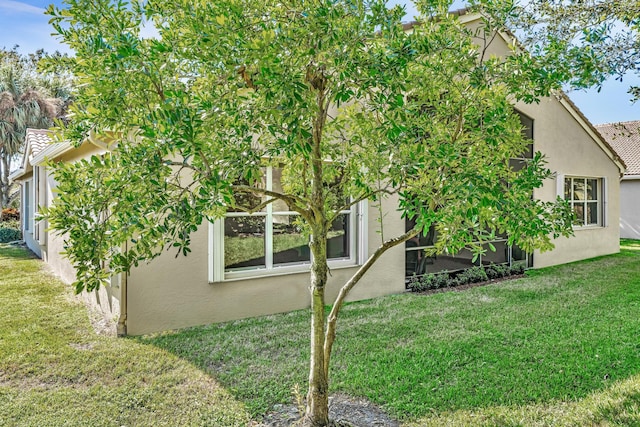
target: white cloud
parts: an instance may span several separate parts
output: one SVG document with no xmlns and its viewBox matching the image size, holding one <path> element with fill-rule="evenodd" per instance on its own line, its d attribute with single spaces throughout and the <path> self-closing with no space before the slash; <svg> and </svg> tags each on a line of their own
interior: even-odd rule
<svg viewBox="0 0 640 427">
<path fill-rule="evenodd" d="M 45 11 L 45 9 L 30 5 L 19 1 L 11 0 L 0 0 L 0 10 L 3 10 L 11 12 L 15 12 L 35 14 L 42 15 Z"/>
</svg>

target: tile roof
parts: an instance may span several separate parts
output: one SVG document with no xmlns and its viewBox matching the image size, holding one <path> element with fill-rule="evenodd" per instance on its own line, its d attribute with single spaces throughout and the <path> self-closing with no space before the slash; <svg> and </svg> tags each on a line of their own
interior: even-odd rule
<svg viewBox="0 0 640 427">
<path fill-rule="evenodd" d="M 31 152 L 32 156 L 36 156 L 40 152 L 43 150 L 53 142 L 53 137 L 52 132 L 46 129 L 33 129 L 29 128 L 26 132 L 26 142 L 31 145 Z"/>
<path fill-rule="evenodd" d="M 640 175 L 640 120 L 624 122 L 604 124 L 595 126 L 600 133 L 614 149 L 627 165 L 627 169 L 624 175 Z"/>
</svg>

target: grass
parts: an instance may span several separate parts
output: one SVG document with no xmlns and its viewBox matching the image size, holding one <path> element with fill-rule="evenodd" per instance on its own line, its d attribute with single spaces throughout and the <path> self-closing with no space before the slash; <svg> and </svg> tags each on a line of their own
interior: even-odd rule
<svg viewBox="0 0 640 427">
<path fill-rule="evenodd" d="M 623 241 L 621 254 L 530 272 L 526 278 L 463 291 L 426 295 L 404 294 L 346 305 L 340 321 L 331 374 L 331 391 L 366 397 L 409 426 L 632 426 L 640 424 L 640 242 Z M 27 256 L 24 250 L 0 247 L 0 426 L 40 426 L 183 425 L 244 426 L 268 412 L 275 403 L 290 403 L 295 383 L 305 388 L 308 354 L 308 312 L 302 311 L 212 325 L 128 339 L 118 339 L 94 335 L 83 307 L 69 299 L 68 289 L 41 270 L 43 264 Z"/>
<path fill-rule="evenodd" d="M 214 379 L 184 360 L 160 348 L 131 340 L 96 335 L 89 322 L 86 309 L 72 298 L 69 289 L 43 270 L 43 264 L 30 256 L 24 249 L 0 245 L 0 426 L 246 426 L 250 420 L 243 404 L 238 401 Z"/>
<path fill-rule="evenodd" d="M 386 297 L 347 305 L 341 317 L 331 372 L 331 390 L 368 398 L 408 425 L 640 425 L 640 246 L 637 242 L 623 241 L 621 254 L 530 272 L 526 278 L 468 290 L 424 296 L 411 294 Z M 194 328 L 139 338 L 139 342 L 157 346 L 184 358 L 216 378 L 245 403 L 252 416 L 257 417 L 269 411 L 273 404 L 289 402 L 295 384 L 305 385 L 308 355 L 308 312 L 291 313 Z"/>
</svg>

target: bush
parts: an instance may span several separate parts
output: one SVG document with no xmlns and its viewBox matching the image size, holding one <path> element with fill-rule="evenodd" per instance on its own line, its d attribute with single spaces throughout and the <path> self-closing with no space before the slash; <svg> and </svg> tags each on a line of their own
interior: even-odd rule
<svg viewBox="0 0 640 427">
<path fill-rule="evenodd" d="M 510 275 L 510 268 L 508 265 L 498 264 L 492 264 L 487 266 L 485 270 L 489 280 L 498 279 Z"/>
<path fill-rule="evenodd" d="M 439 273 L 437 274 L 426 274 L 421 277 L 414 276 L 408 285 L 409 289 L 415 292 L 420 292 L 430 290 L 437 289 L 450 286 L 450 277 L 448 273 Z"/>
<path fill-rule="evenodd" d="M 453 277 L 447 272 L 427 274 L 420 277 L 414 275 L 410 280 L 407 287 L 414 292 L 421 292 L 448 287 L 454 287 L 462 285 L 483 282 L 510 276 L 523 274 L 526 267 L 524 263 L 517 263 L 512 266 L 500 264 L 492 264 L 486 267 L 478 266 L 463 270 Z"/>
<path fill-rule="evenodd" d="M 0 226 L 0 243 L 5 243 L 20 240 L 22 237 L 21 231 L 18 228 L 8 227 L 4 226 Z"/>
<path fill-rule="evenodd" d="M 486 281 L 488 280 L 488 276 L 484 268 L 480 266 L 476 266 L 465 270 L 459 273 L 456 278 L 460 285 L 464 284 L 475 283 Z"/>
<path fill-rule="evenodd" d="M 20 217 L 18 210 L 14 208 L 4 208 L 2 211 L 2 222 L 13 221 L 18 221 Z"/>
<path fill-rule="evenodd" d="M 20 229 L 21 227 L 20 221 L 18 220 L 6 220 L 8 221 L 4 221 L 0 222 L 0 227 L 5 228 Z"/>
<path fill-rule="evenodd" d="M 510 275 L 519 275 L 524 274 L 525 270 L 525 264 L 526 263 L 522 262 L 521 263 L 517 263 L 512 265 L 510 269 Z"/>
</svg>

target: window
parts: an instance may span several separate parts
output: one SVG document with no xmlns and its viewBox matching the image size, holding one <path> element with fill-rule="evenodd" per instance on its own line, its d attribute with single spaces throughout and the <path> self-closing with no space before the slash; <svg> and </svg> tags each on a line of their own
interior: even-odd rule
<svg viewBox="0 0 640 427">
<path fill-rule="evenodd" d="M 516 245 L 507 246 L 508 236 L 499 234 L 491 243 L 496 251 L 491 250 L 488 244 L 486 245 L 487 253 L 474 260 L 474 254 L 466 248 L 454 255 L 444 254 L 426 256 L 423 250 L 433 247 L 438 237 L 434 225 L 428 231 L 405 243 L 405 277 L 445 271 L 458 271 L 470 268 L 475 265 L 508 264 L 522 263 L 528 267 L 533 265 L 533 255 L 525 252 Z M 534 120 L 517 110 L 513 110 L 519 117 L 522 128 L 522 136 L 529 141 L 524 152 L 509 160 L 509 164 L 512 170 L 519 171 L 525 168 L 529 159 L 533 159 L 534 147 Z M 405 220 L 405 226 L 407 231 L 415 225 L 414 221 Z"/>
<path fill-rule="evenodd" d="M 509 160 L 511 168 L 515 171 L 520 171 L 525 167 L 527 163 L 527 159 L 533 158 L 533 154 L 534 150 L 533 145 L 533 127 L 534 123 L 532 119 L 515 109 L 515 113 L 519 116 L 522 127 L 522 134 L 524 138 L 531 142 L 527 145 L 526 151 L 513 158 Z"/>
<path fill-rule="evenodd" d="M 221 281 L 225 279 L 265 275 L 308 270 L 311 258 L 308 238 L 302 233 L 300 214 L 290 210 L 285 202 L 278 200 L 269 204 L 258 212 L 251 214 L 239 211 L 229 211 L 224 218 L 215 222 L 211 227 L 210 240 L 210 281 Z M 357 238 L 363 234 L 356 232 L 363 220 L 361 215 L 357 214 L 363 210 L 363 203 L 339 213 L 329 229 L 327 248 L 327 256 L 331 266 L 356 265 Z M 264 171 L 263 185 L 267 190 L 282 191 L 282 169 L 268 166 Z M 257 196 L 247 195 L 244 204 L 258 206 L 264 199 Z"/>
<path fill-rule="evenodd" d="M 31 231 L 32 227 L 31 228 L 32 218 L 32 181 L 25 181 L 23 189 L 24 192 L 23 197 L 24 202 L 23 206 L 24 230 L 27 231 Z"/>
<path fill-rule="evenodd" d="M 565 177 L 564 184 L 565 198 L 570 204 L 575 216 L 575 224 L 578 226 L 602 226 L 603 222 L 602 195 L 603 191 L 602 178 L 576 177 Z"/>
</svg>

